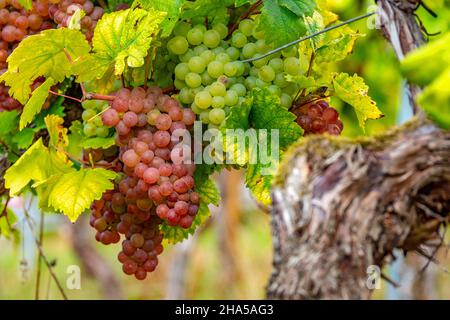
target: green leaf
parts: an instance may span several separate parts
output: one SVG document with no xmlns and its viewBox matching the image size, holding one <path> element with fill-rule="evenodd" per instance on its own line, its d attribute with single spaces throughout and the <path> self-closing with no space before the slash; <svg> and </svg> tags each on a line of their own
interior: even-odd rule
<svg viewBox="0 0 450 320">
<path fill-rule="evenodd" d="M 115 75 L 119 75 L 123 73 L 126 66 L 133 67 L 139 67 L 144 65 L 144 59 L 151 44 L 159 30 L 160 25 L 166 15 L 164 12 L 136 8 L 118 11 L 103 15 L 102 19 L 97 24 L 92 42 L 94 54 L 83 57 L 83 58 L 75 62 L 74 70 L 78 76 L 78 82 L 100 79 L 113 70 Z"/>
<path fill-rule="evenodd" d="M 425 111 L 431 119 L 444 129 L 450 129 L 450 91 L 449 87 L 450 79 L 450 67 L 447 67 L 430 85 L 426 87 L 419 97 L 418 101 L 420 105 Z"/>
<path fill-rule="evenodd" d="M 235 7 L 239 7 L 246 4 L 252 4 L 256 3 L 257 0 L 235 0 Z"/>
<path fill-rule="evenodd" d="M 19 4 L 23 6 L 25 9 L 30 10 L 32 7 L 32 0 L 18 0 Z"/>
<path fill-rule="evenodd" d="M 281 150 L 285 149 L 297 140 L 302 134 L 302 129 L 295 123 L 296 116 L 281 106 L 279 99 L 277 96 L 271 93 L 266 89 L 257 89 L 253 91 L 253 103 L 250 115 L 250 119 L 251 127 L 258 129 L 267 129 L 270 138 L 270 129 L 278 130 L 279 134 L 279 142 Z"/>
<path fill-rule="evenodd" d="M 270 193 L 273 177 L 276 171 L 275 169 L 272 175 L 262 173 L 263 166 L 256 164 L 248 164 L 245 177 L 245 185 L 248 187 L 255 199 L 264 205 L 271 205 L 271 200 Z"/>
<path fill-rule="evenodd" d="M 450 38 L 450 32 L 448 32 L 438 39 L 424 46 L 419 48 L 407 55 L 401 64 L 402 73 L 411 81 L 419 85 L 424 86 L 432 82 L 443 70 L 443 66 L 448 66 L 450 63 L 450 50 L 449 46 Z"/>
<path fill-rule="evenodd" d="M 5 84 L 10 87 L 9 94 L 23 104 L 28 100 L 31 92 L 31 86 L 35 79 L 41 76 L 53 79 L 55 83 L 60 82 L 72 74 L 72 66 L 67 57 L 65 51 L 75 60 L 79 57 L 88 53 L 90 49 L 89 45 L 86 40 L 84 34 L 79 31 L 65 28 L 46 30 L 34 35 L 29 36 L 22 40 L 19 45 L 8 58 L 8 70 L 0 77 L 0 81 L 5 81 Z"/>
<path fill-rule="evenodd" d="M 356 40 L 363 35 L 354 31 L 350 27 L 346 26 L 335 30 L 334 30 L 326 34 L 324 38 L 320 47 L 316 50 L 315 61 L 319 63 L 326 62 L 335 62 L 340 61 L 347 57 L 350 53 L 351 54 Z"/>
<path fill-rule="evenodd" d="M 199 194 L 200 200 L 199 210 L 190 228 L 186 229 L 178 226 L 170 226 L 164 223 L 161 227 L 162 232 L 169 243 L 176 243 L 188 238 L 192 233 L 210 217 L 210 211 L 208 207 L 210 204 L 218 206 L 220 201 L 220 194 L 215 181 L 211 179 L 211 175 L 222 167 L 215 165 L 211 165 L 201 164 L 197 166 L 194 174 L 194 178 L 196 182 L 195 191 Z"/>
<path fill-rule="evenodd" d="M 334 74 L 332 82 L 336 96 L 353 107 L 356 113 L 360 127 L 364 129 L 366 120 L 371 119 L 380 119 L 383 115 L 376 105 L 376 102 L 372 100 L 368 94 L 368 87 L 362 78 L 355 74 L 351 76 L 345 73 L 338 74 Z"/>
<path fill-rule="evenodd" d="M 235 2 L 232 0 L 198 0 L 196 1 L 186 1 L 183 7 L 183 12 L 181 17 L 184 19 L 203 18 L 207 17 L 210 23 L 228 23 L 229 17 L 227 7 L 232 6 Z"/>
<path fill-rule="evenodd" d="M 61 148 L 63 149 L 68 146 L 69 141 L 68 140 L 67 132 L 67 128 L 64 128 L 63 123 L 64 123 L 64 119 L 56 115 L 48 115 L 45 119 L 46 126 L 50 136 L 49 146 L 56 148 Z"/>
<path fill-rule="evenodd" d="M 259 29 L 266 33 L 266 43 L 271 44 L 273 43 L 276 46 L 280 46 L 299 38 L 306 30 L 303 16 L 312 16 L 315 5 L 313 0 L 263 0 L 264 5 L 261 11 Z"/>
<path fill-rule="evenodd" d="M 7 135 L 17 128 L 19 120 L 18 114 L 19 113 L 15 110 L 11 111 L 6 111 L 0 112 L 0 137 L 3 137 Z"/>
<path fill-rule="evenodd" d="M 22 114 L 20 118 L 20 130 L 27 126 L 41 110 L 43 105 L 49 94 L 48 90 L 55 84 L 55 81 L 49 77 L 38 88 L 34 90 L 30 98 L 24 107 Z"/>
<path fill-rule="evenodd" d="M 305 33 L 309 34 L 313 34 L 323 29 L 324 29 L 324 22 L 322 16 L 317 11 L 313 11 L 315 12 L 310 16 L 305 16 L 304 19 L 305 25 L 307 32 Z M 314 49 L 316 48 L 318 43 L 323 40 L 324 36 L 325 35 L 321 34 L 310 39 L 311 44 Z"/>
<path fill-rule="evenodd" d="M 8 208 L 7 210 L 6 208 L 6 215 L 1 216 L 0 219 L 0 235 L 2 235 L 6 238 L 9 239 L 13 236 L 17 235 L 18 231 L 14 228 L 15 223 L 17 222 L 17 218 L 13 211 Z M 0 212 L 2 212 L 4 207 L 4 205 L 0 206 L 1 208 Z"/>
<path fill-rule="evenodd" d="M 14 134 L 12 141 L 18 145 L 16 146 L 20 149 L 25 149 L 29 147 L 32 143 L 34 138 L 35 132 L 35 130 L 31 128 L 24 128 L 24 129 Z"/>
<path fill-rule="evenodd" d="M 5 178 L 5 187 L 10 189 L 10 195 L 13 196 L 19 194 L 22 189 L 32 181 L 38 182 L 42 182 L 52 175 L 70 171 L 71 169 L 71 165 L 65 158 L 58 154 L 49 152 L 47 148 L 43 144 L 42 139 L 39 139 L 6 171 Z"/>
<path fill-rule="evenodd" d="M 78 171 L 63 174 L 55 181 L 53 181 L 46 186 L 49 188 L 48 202 L 48 206 L 54 208 L 56 211 L 61 212 L 67 216 L 71 222 L 75 222 L 79 215 L 91 206 L 92 202 L 101 198 L 104 191 L 112 189 L 114 186 L 111 181 L 118 175 L 115 172 L 100 168 L 90 169 L 82 169 Z"/>
<path fill-rule="evenodd" d="M 185 1 L 186 0 L 138 0 L 137 3 L 141 4 L 142 8 L 147 10 L 152 9 L 163 12 L 166 12 L 167 14 L 161 24 L 161 31 L 162 29 L 161 37 L 166 37 L 170 35 L 177 22 L 179 17 L 181 13 L 181 9 Z"/>
</svg>

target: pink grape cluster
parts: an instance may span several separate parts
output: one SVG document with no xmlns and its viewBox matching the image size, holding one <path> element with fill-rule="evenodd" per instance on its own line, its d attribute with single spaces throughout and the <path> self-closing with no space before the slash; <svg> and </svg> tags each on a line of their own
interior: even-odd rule
<svg viewBox="0 0 450 320">
<path fill-rule="evenodd" d="M 294 111 L 297 116 L 297 122 L 303 129 L 305 135 L 312 134 L 317 134 L 328 133 L 332 135 L 340 135 L 343 129 L 343 124 L 341 120 L 339 120 L 339 114 L 337 110 L 329 106 L 327 102 L 323 100 L 315 101 L 303 105 Z"/>
<path fill-rule="evenodd" d="M 62 0 L 54 4 L 50 5 L 49 9 L 49 13 L 50 17 L 54 20 L 58 27 L 67 27 L 74 13 L 79 9 L 85 11 L 85 16 L 81 18 L 80 23 L 81 31 L 86 35 L 86 39 L 90 41 L 92 40 L 95 28 L 98 21 L 102 17 L 104 12 L 103 8 L 94 5 L 93 1 L 87 0 Z"/>
<path fill-rule="evenodd" d="M 122 243 L 122 251 L 119 252 L 118 259 L 122 264 L 123 272 L 128 275 L 134 275 L 139 280 L 144 280 L 148 272 L 154 271 L 158 263 L 158 255 L 162 253 L 163 249 L 161 244 L 163 236 L 159 229 L 161 221 L 152 211 L 143 211 L 138 209 L 136 205 L 126 199 L 124 195 L 117 191 L 108 191 L 103 194 L 102 199 L 95 201 L 92 206 L 92 213 L 90 221 L 90 225 L 97 231 L 95 236 L 96 240 L 106 245 L 118 243 L 121 239 L 120 234 L 124 235 L 125 239 Z"/>
<path fill-rule="evenodd" d="M 33 6 L 29 11 L 25 10 L 18 0 L 0 0 L 0 74 L 4 73 L 7 68 L 7 58 L 22 40 L 28 35 L 35 34 L 42 30 L 49 29 L 54 27 L 53 21 L 49 20 L 49 5 L 47 0 L 41 0 L 33 1 Z M 0 84 L 0 112 L 18 109 L 22 106 L 18 101 L 10 97 L 8 93 L 9 89 L 4 84 Z"/>
<path fill-rule="evenodd" d="M 177 100 L 163 94 L 160 88 L 153 87 L 146 90 L 142 88 L 122 89 L 118 92 L 115 99 L 111 104 L 111 108 L 102 114 L 103 123 L 108 126 L 115 126 L 118 135 L 117 144 L 122 147 L 120 157 L 124 165 L 123 171 L 128 176 L 119 185 L 119 189 L 130 198 L 143 202 L 150 207 L 154 205 L 158 216 L 172 226 L 178 225 L 184 228 L 190 227 L 198 210 L 199 198 L 198 194 L 193 191 L 195 184 L 193 176 L 195 166 L 185 161 L 191 154 L 190 148 L 180 142 L 178 133 L 174 138 L 174 133 L 183 132 L 191 127 L 195 120 L 195 114 L 189 109 L 182 108 Z"/>
</svg>

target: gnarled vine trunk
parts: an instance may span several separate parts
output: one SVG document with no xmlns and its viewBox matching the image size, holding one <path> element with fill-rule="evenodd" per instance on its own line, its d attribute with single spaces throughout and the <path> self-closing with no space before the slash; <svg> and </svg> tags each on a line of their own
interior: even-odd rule
<svg viewBox="0 0 450 320">
<path fill-rule="evenodd" d="M 450 132 L 444 132 L 431 123 L 421 114 L 412 121 L 381 136 L 356 141 L 320 136 L 307 138 L 287 154 L 273 191 L 272 227 L 274 242 L 274 269 L 267 290 L 268 297 L 282 299 L 368 299 L 372 293 L 367 285 L 369 266 L 376 266 L 380 268 L 391 260 L 393 249 L 398 248 L 407 251 L 415 250 L 423 253 L 422 245 L 439 237 L 439 227 L 448 220 L 450 209 Z M 423 42 L 423 38 L 412 12 L 420 1 L 378 0 L 378 20 L 383 33 L 393 46 L 400 59 Z M 410 86 L 409 94 L 412 101 L 420 88 Z"/>
</svg>

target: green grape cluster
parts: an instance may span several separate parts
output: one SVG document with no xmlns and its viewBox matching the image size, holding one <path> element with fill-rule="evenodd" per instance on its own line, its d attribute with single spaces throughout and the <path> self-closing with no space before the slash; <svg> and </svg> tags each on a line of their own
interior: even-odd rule
<svg viewBox="0 0 450 320">
<path fill-rule="evenodd" d="M 282 106 L 287 108 L 291 106 L 293 98 L 298 92 L 297 85 L 286 80 L 286 75 L 297 75 L 305 72 L 299 61 L 297 48 L 295 47 L 249 63 L 241 62 L 246 59 L 257 57 L 271 50 L 272 46 L 266 44 L 263 33 L 258 30 L 257 16 L 255 19 L 245 19 L 240 22 L 238 28 L 228 37 L 228 27 L 222 24 L 213 24 L 209 29 L 200 24 L 193 26 L 186 22 L 179 22 L 174 30 L 173 37 L 168 41 L 167 46 L 169 52 L 178 56 L 180 62 L 176 66 L 174 71 L 175 75 L 174 85 L 180 92 L 178 98 L 180 102 L 191 107 L 203 123 L 215 128 L 221 125 L 232 107 L 239 106 L 245 99 L 247 92 L 255 88 L 266 88 L 271 92 L 279 97 Z"/>
<path fill-rule="evenodd" d="M 104 138 L 108 137 L 110 135 L 110 131 L 109 127 L 105 126 L 102 121 L 101 113 L 110 107 L 106 101 L 92 100 L 88 100 L 84 102 L 83 101 L 82 106 L 84 110 L 82 114 L 83 126 L 83 132 L 85 136 L 89 138 L 93 138 L 97 137 Z"/>
</svg>

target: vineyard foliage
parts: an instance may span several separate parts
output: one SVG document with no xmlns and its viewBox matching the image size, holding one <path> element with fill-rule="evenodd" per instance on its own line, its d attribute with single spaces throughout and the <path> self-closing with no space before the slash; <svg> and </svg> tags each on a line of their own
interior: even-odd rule
<svg viewBox="0 0 450 320">
<path fill-rule="evenodd" d="M 9 166 L 4 176 L 8 197 L 32 193 L 36 195 L 43 210 L 65 214 L 72 223 L 83 213 L 92 209 L 91 225 L 97 230 L 97 240 L 106 244 L 118 242 L 122 233 L 125 237 L 119 257 L 125 272 L 140 279 L 156 268 L 156 256 L 162 252 L 160 233 L 168 242 L 178 242 L 186 238 L 209 218 L 209 205 L 218 205 L 221 200 L 212 175 L 224 169 L 239 168 L 245 169 L 245 183 L 259 203 L 270 205 L 270 188 L 280 158 L 290 145 L 310 134 L 339 134 L 347 126 L 358 126 L 364 130 L 367 121 L 383 117 L 362 77 L 357 74 L 339 73 L 331 67 L 353 53 L 355 43 L 366 36 L 349 25 L 331 31 L 261 59 L 246 62 L 282 45 L 340 22 L 338 16 L 329 10 L 325 1 L 301 0 L 224 0 L 137 0 L 133 2 L 109 1 L 104 13 L 80 3 L 63 0 L 49 16 L 54 15 L 56 27 L 26 36 L 9 55 L 6 70 L 0 77 L 0 81 L 9 88 L 8 94 L 24 107 L 0 112 L 0 141 Z M 449 127 L 450 119 L 443 117 L 441 106 L 448 108 L 450 96 L 444 89 L 450 76 L 450 70 L 439 68 L 441 64 L 449 65 L 448 34 L 431 45 L 407 57 L 401 66 L 404 74 L 413 81 L 426 86 L 419 101 L 432 118 L 445 128 Z M 237 161 L 233 165 L 219 161 L 181 168 L 176 159 L 187 156 L 166 138 L 178 128 L 193 130 L 195 119 L 203 129 L 217 130 L 224 134 L 229 130 L 252 130 L 258 135 L 268 130 L 268 142 L 266 146 L 248 143 L 242 148 L 233 140 L 222 140 L 224 155 L 233 155 Z M 348 124 L 331 105 L 336 99 L 353 108 L 357 120 Z M 263 146 L 268 150 L 269 163 L 254 163 L 249 160 Z M 9 209 L 0 218 L 0 229 L 7 236 Z M 277 130 L 279 149 L 271 150 L 272 129 Z M 423 60 L 434 60 L 433 70 L 422 73 Z M 31 1 L 21 0 L 19 4 L 30 10 L 35 10 Z M 66 20 L 57 21 L 58 12 L 63 12 Z"/>
</svg>

